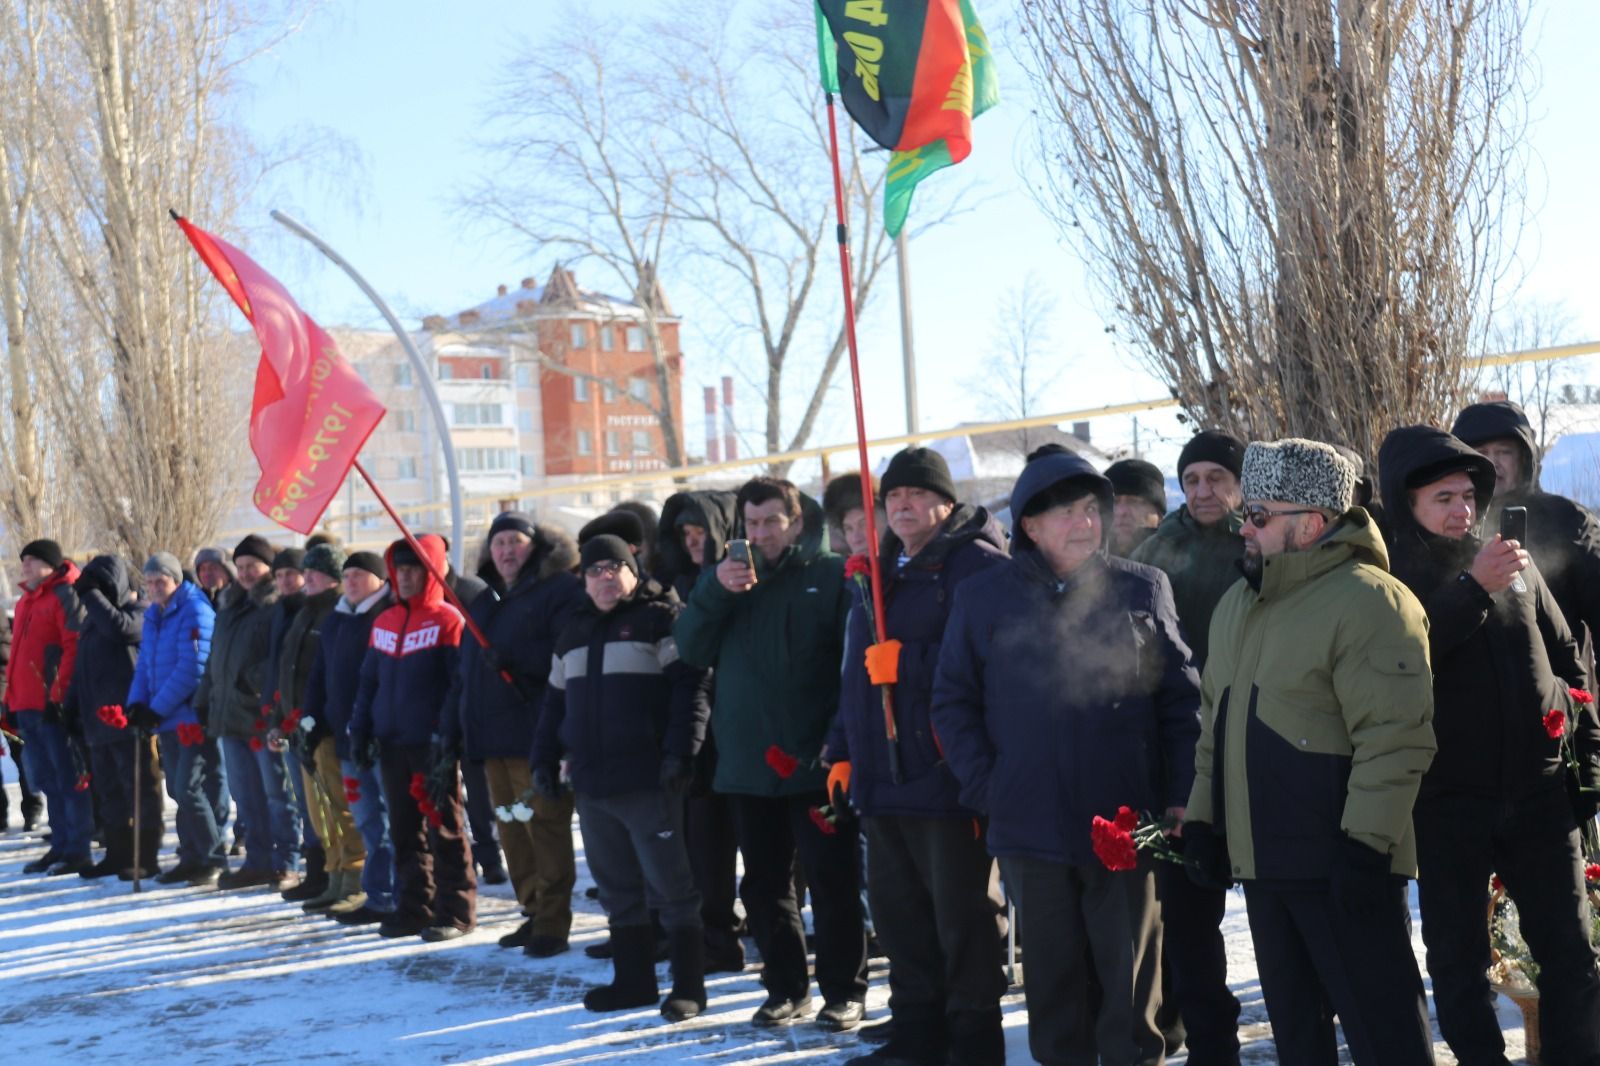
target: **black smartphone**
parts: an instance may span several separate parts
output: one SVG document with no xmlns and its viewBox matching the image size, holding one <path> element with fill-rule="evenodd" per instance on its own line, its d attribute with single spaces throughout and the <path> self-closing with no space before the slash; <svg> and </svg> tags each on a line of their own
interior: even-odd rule
<svg viewBox="0 0 1600 1066">
<path fill-rule="evenodd" d="M 1527 508 L 1523 506 L 1511 506 L 1503 508 L 1500 519 L 1500 535 L 1504 541 L 1516 541 L 1519 545 L 1526 546 L 1527 526 Z"/>
<path fill-rule="evenodd" d="M 753 566 L 750 548 L 750 542 L 746 539 L 733 539 L 727 543 L 727 554 L 729 558 L 746 566 Z"/>
</svg>

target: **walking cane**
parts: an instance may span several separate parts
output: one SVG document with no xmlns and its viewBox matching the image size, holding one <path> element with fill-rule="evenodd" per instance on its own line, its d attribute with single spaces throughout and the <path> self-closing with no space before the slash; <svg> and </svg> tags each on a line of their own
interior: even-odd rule
<svg viewBox="0 0 1600 1066">
<path fill-rule="evenodd" d="M 141 764 L 145 745 L 143 731 L 135 727 L 135 757 L 133 767 L 133 797 L 132 820 L 133 852 L 133 891 L 136 895 L 142 891 L 141 879 L 142 871 L 142 837 L 140 831 Z"/>
<path fill-rule="evenodd" d="M 1016 905 L 1007 892 L 1008 921 L 1008 955 L 1007 976 L 1009 985 L 1016 985 Z"/>
</svg>

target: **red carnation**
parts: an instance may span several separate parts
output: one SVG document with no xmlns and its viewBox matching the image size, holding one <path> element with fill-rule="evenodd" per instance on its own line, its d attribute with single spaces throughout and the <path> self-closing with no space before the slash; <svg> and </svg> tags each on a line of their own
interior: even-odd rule
<svg viewBox="0 0 1600 1066">
<path fill-rule="evenodd" d="M 252 752 L 260 752 L 264 749 L 265 745 L 260 737 L 251 737 L 249 741 L 249 747 Z"/>
<path fill-rule="evenodd" d="M 301 709 L 295 708 L 285 718 L 282 724 L 281 728 L 283 732 L 288 733 L 292 732 L 297 727 L 302 716 Z"/>
<path fill-rule="evenodd" d="M 1129 830 L 1124 829 L 1117 823 L 1095 815 L 1091 828 L 1091 838 L 1093 849 L 1104 866 L 1111 871 L 1134 870 L 1137 866 L 1137 850 Z"/>
<path fill-rule="evenodd" d="M 74 786 L 75 791 L 82 792 L 86 791 L 90 788 L 91 776 L 88 772 L 79 775 Z"/>
<path fill-rule="evenodd" d="M 830 818 L 821 808 L 814 806 L 809 809 L 808 813 L 815 826 L 825 835 L 834 836 L 837 832 L 837 828 Z"/>
<path fill-rule="evenodd" d="M 1554 739 L 1560 739 L 1565 735 L 1566 718 L 1565 713 L 1558 709 L 1551 709 L 1543 716 L 1543 724 L 1548 736 Z"/>
<path fill-rule="evenodd" d="M 782 779 L 789 779 L 799 767 L 799 760 L 775 744 L 768 747 L 765 756 L 765 760 L 768 766 Z"/>
<path fill-rule="evenodd" d="M 1139 813 L 1124 805 L 1119 807 L 1118 812 L 1113 821 L 1118 828 L 1131 834 L 1139 825 Z"/>
<path fill-rule="evenodd" d="M 431 807 L 424 812 L 426 818 L 430 825 L 436 828 L 442 826 L 443 819 L 439 811 Z"/>
<path fill-rule="evenodd" d="M 267 721 L 265 717 L 260 717 L 254 721 L 254 730 L 257 732 L 264 732 L 267 728 Z"/>
<path fill-rule="evenodd" d="M 343 781 L 344 787 L 348 790 L 359 789 L 360 782 L 358 778 L 349 776 L 344 776 Z"/>
<path fill-rule="evenodd" d="M 421 773 L 415 773 L 412 778 L 409 785 L 408 792 L 414 800 L 422 801 L 426 794 L 426 777 Z"/>
<path fill-rule="evenodd" d="M 1575 704 L 1582 705 L 1589 705 L 1595 703 L 1594 696 L 1585 690 L 1578 688 L 1569 688 L 1569 694 Z"/>
<path fill-rule="evenodd" d="M 1501 878 L 1497 875 L 1492 875 L 1491 880 L 1491 889 L 1495 892 L 1504 892 L 1505 886 Z"/>
<path fill-rule="evenodd" d="M 864 553 L 851 555 L 846 561 L 843 575 L 848 579 L 860 577 L 870 577 L 870 561 Z"/>
<path fill-rule="evenodd" d="M 1588 864 L 1585 869 L 1585 877 L 1587 881 L 1594 883 L 1600 883 L 1600 862 Z"/>
</svg>

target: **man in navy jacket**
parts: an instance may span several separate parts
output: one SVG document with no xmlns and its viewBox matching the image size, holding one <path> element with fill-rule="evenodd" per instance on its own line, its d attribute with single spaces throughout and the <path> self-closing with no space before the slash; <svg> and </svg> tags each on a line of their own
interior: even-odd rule
<svg viewBox="0 0 1600 1066">
<path fill-rule="evenodd" d="M 1010 499 L 1016 522 L 1012 560 L 969 579 L 958 592 L 944 638 L 934 689 L 932 719 L 967 806 L 988 814 L 988 847 L 999 859 L 1028 931 L 1030 950 L 1027 989 L 1030 1049 L 1039 1061 L 1159 1062 L 1165 1042 L 1154 1020 L 1159 978 L 1158 924 L 1152 862 L 1142 857 L 1133 869 L 1109 870 L 1090 844 L 1093 818 L 1114 819 L 1121 807 L 1180 819 L 1193 779 L 1199 688 L 1165 574 L 1150 567 L 1107 556 L 1104 517 L 1113 511 L 1111 483 L 1074 454 L 1039 455 L 1023 470 Z M 1102 993 L 1098 1009 L 1093 1009 L 1085 958 L 1090 956 Z"/>
</svg>

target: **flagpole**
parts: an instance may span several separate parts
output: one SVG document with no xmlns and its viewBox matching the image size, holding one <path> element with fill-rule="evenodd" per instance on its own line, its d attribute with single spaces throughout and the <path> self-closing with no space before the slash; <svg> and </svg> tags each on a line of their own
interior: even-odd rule
<svg viewBox="0 0 1600 1066">
<path fill-rule="evenodd" d="M 418 384 L 429 404 L 442 443 L 451 507 L 452 534 L 450 544 L 451 561 L 458 572 L 463 570 L 465 530 L 464 507 L 452 436 L 430 369 L 412 340 L 386 302 L 356 269 L 321 238 L 295 219 L 275 209 L 269 213 L 273 219 L 310 243 L 351 278 L 382 315 L 399 341 L 414 368 Z M 367 478 L 368 484 L 377 492 L 375 485 Z"/>
<path fill-rule="evenodd" d="M 906 431 L 908 435 L 916 435 L 920 430 L 919 410 L 913 338 L 907 232 L 902 228 L 896 239 L 896 252 L 901 318 L 901 334 L 905 395 L 906 421 Z"/>
<path fill-rule="evenodd" d="M 846 336 L 850 364 L 863 505 L 869 547 L 868 556 L 876 641 L 881 643 L 887 640 L 883 602 L 881 566 L 876 518 L 875 493 L 868 455 L 856 330 L 852 269 L 843 182 L 840 161 L 834 92 L 825 92 L 837 224 L 836 233 L 839 249 Z M 885 732 L 892 780 L 898 785 L 902 780 L 898 746 L 898 734 L 890 687 L 879 686 L 882 695 Z"/>
</svg>

